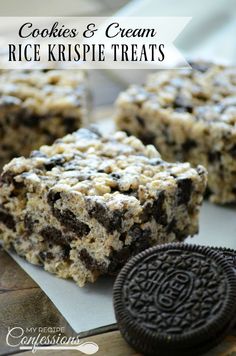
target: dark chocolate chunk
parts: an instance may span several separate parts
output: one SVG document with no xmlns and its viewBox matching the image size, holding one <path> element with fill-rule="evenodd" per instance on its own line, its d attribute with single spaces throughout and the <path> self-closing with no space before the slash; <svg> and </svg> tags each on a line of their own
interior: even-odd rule
<svg viewBox="0 0 236 356">
<path fill-rule="evenodd" d="M 9 212 L 4 209 L 1 209 L 0 207 L 0 222 L 4 224 L 7 228 L 12 230 L 15 231 L 16 224 L 14 218 Z"/>
<path fill-rule="evenodd" d="M 80 237 L 84 236 L 89 234 L 90 230 L 89 226 L 78 219 L 74 213 L 68 209 L 63 210 L 55 209 L 54 207 L 53 213 L 59 222 L 69 230 L 75 233 Z"/>
<path fill-rule="evenodd" d="M 190 178 L 185 178 L 183 179 L 179 179 L 177 183 L 178 187 L 177 200 L 177 205 L 186 204 L 188 204 L 189 201 L 191 196 L 192 190 L 192 182 Z"/>
<path fill-rule="evenodd" d="M 173 356 L 186 355 L 197 355 L 206 351 L 219 343 L 234 324 L 236 317 L 236 275 L 231 266 L 220 253 L 206 247 L 187 244 L 168 244 L 154 247 L 142 252 L 132 259 L 123 267 L 114 284 L 113 297 L 116 319 L 121 333 L 128 343 L 140 353 L 147 355 L 168 355 Z"/>
</svg>

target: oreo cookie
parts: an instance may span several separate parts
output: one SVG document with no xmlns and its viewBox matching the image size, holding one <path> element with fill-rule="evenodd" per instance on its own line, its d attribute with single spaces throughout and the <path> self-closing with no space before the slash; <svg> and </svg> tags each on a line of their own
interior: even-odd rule
<svg viewBox="0 0 236 356">
<path fill-rule="evenodd" d="M 220 342 L 234 324 L 236 316 L 236 275 L 231 266 L 221 253 L 207 247 L 188 244 L 166 244 L 148 249 L 132 258 L 122 269 L 115 282 L 113 292 L 113 301 L 117 323 L 122 335 L 133 348 L 145 355 L 196 355 L 206 351 Z"/>
<path fill-rule="evenodd" d="M 227 248 L 219 247 L 221 248 L 215 247 L 213 249 L 221 253 L 225 258 L 234 270 L 236 273 L 236 250 L 231 249 Z"/>
</svg>

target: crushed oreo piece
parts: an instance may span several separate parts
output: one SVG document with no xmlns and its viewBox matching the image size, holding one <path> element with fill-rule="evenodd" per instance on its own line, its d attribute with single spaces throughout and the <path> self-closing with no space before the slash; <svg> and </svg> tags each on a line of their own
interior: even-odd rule
<svg viewBox="0 0 236 356">
<path fill-rule="evenodd" d="M 196 141 L 192 139 L 190 139 L 186 140 L 182 145 L 182 148 L 184 152 L 186 151 L 188 152 L 193 149 L 197 147 L 197 143 Z"/>
<path fill-rule="evenodd" d="M 177 183 L 178 187 L 177 200 L 177 205 L 186 204 L 188 204 L 189 200 L 190 200 L 193 188 L 192 180 L 188 178 L 183 178 L 185 179 L 179 179 Z"/>
<path fill-rule="evenodd" d="M 64 245 L 68 243 L 68 242 L 65 236 L 63 236 L 61 231 L 52 226 L 45 226 L 40 232 L 41 236 L 46 240 L 44 241 L 50 241 L 57 243 L 55 244 Z"/>
<path fill-rule="evenodd" d="M 89 226 L 78 219 L 74 213 L 68 209 L 62 210 L 56 209 L 54 208 L 53 214 L 62 225 L 66 227 L 69 231 L 71 231 L 75 233 L 80 237 L 85 236 L 89 234 L 90 230 Z"/>
<path fill-rule="evenodd" d="M 8 229 L 15 231 L 16 225 L 15 221 L 13 216 L 4 209 L 1 209 L 1 206 L 0 209 L 0 222 L 4 224 Z"/>
<path fill-rule="evenodd" d="M 122 228 L 122 218 L 125 212 L 125 211 L 122 212 L 118 210 L 110 211 L 106 208 L 106 206 L 99 202 L 95 201 L 91 202 L 89 200 L 88 212 L 90 217 L 94 218 L 106 229 L 108 233 L 111 233 L 117 230 L 118 231 L 120 232 Z"/>
<path fill-rule="evenodd" d="M 128 245 L 124 245 L 119 251 L 113 250 L 109 256 L 110 264 L 108 269 L 108 273 L 112 275 L 116 275 L 124 264 L 126 263 L 128 259 L 142 251 L 148 248 L 152 245 L 151 240 L 151 229 L 142 229 L 139 224 L 135 223 L 130 229 L 126 235 L 132 236 L 132 242 Z"/>
<path fill-rule="evenodd" d="M 56 201 L 60 199 L 61 197 L 61 196 L 60 192 L 54 191 L 55 190 L 50 190 L 47 197 L 47 201 L 49 205 L 53 208 L 54 205 Z"/>
<path fill-rule="evenodd" d="M 95 271 L 99 271 L 103 274 L 106 269 L 105 265 L 104 263 L 100 263 L 91 256 L 85 248 L 84 248 L 80 251 L 79 252 L 79 257 L 80 259 L 87 269 L 93 272 Z"/>
<path fill-rule="evenodd" d="M 220 161 L 221 157 L 221 153 L 217 151 L 212 151 L 208 153 L 208 158 L 209 162 L 213 163 L 212 162 Z"/>
<path fill-rule="evenodd" d="M 53 169 L 55 167 L 59 166 L 63 166 L 63 165 L 65 162 L 65 158 L 61 155 L 54 155 L 56 156 L 49 158 L 45 163 L 44 161 L 44 166 L 47 171 L 49 171 Z"/>
<path fill-rule="evenodd" d="M 153 203 L 147 202 L 144 203 L 142 212 L 141 217 L 140 217 L 143 222 L 145 222 L 149 221 L 152 216 L 158 224 L 165 225 L 167 224 L 167 214 L 164 207 L 165 195 L 165 191 L 161 191 L 157 193 L 157 198 Z"/>
<path fill-rule="evenodd" d="M 66 133 L 71 133 L 77 130 L 78 128 L 78 122 L 77 118 L 73 117 L 65 117 L 67 118 L 63 118 L 63 125 L 65 125 Z"/>
<path fill-rule="evenodd" d="M 181 112 L 183 111 L 187 111 L 185 112 L 192 113 L 193 111 L 193 106 L 189 100 L 183 96 L 179 94 L 180 95 L 177 95 L 174 102 L 173 103 L 173 108 L 177 110 L 175 111 L 178 111 L 178 108 Z"/>
<path fill-rule="evenodd" d="M 33 232 L 35 222 L 32 218 L 32 216 L 28 213 L 27 212 L 24 218 L 24 226 L 27 233 L 30 234 Z"/>
<path fill-rule="evenodd" d="M 153 145 L 155 144 L 156 134 L 152 132 L 146 131 L 145 132 L 141 132 L 139 135 L 140 140 L 145 144 L 143 145 L 153 144 Z M 131 136 L 131 133 L 130 134 Z"/>
</svg>

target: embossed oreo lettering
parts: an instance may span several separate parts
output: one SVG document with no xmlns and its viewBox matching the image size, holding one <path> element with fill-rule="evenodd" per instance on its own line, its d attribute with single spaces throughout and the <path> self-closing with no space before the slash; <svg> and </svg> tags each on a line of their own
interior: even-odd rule
<svg viewBox="0 0 236 356">
<path fill-rule="evenodd" d="M 161 282 L 159 286 L 156 291 L 155 301 L 158 307 L 164 311 L 171 311 L 175 309 L 185 302 L 191 292 L 193 283 L 192 279 L 191 274 L 186 271 L 180 271 L 176 271 L 167 275 Z"/>
</svg>

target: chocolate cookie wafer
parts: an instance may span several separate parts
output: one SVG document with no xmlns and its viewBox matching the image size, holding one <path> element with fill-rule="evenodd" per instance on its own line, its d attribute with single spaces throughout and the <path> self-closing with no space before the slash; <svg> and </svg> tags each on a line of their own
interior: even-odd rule
<svg viewBox="0 0 236 356">
<path fill-rule="evenodd" d="M 215 247 L 217 248 L 214 248 L 214 250 L 218 251 L 223 254 L 223 255 L 231 265 L 235 271 L 236 273 L 236 250 L 228 248 L 221 247 L 219 248 Z"/>
<path fill-rule="evenodd" d="M 122 334 L 129 344 L 138 351 L 146 355 L 196 355 L 206 351 L 212 347 L 218 344 L 232 326 L 236 316 L 236 276 L 231 266 L 221 253 L 208 247 L 184 244 L 168 244 L 151 248 L 139 254 L 129 261 L 121 271 L 116 280 L 114 287 L 114 306 L 118 325 Z"/>
</svg>

